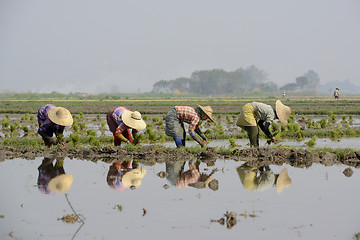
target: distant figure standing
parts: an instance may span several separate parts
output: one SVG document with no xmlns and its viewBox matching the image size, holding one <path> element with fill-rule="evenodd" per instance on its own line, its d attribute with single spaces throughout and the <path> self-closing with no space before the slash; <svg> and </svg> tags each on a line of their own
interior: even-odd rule
<svg viewBox="0 0 360 240">
<path fill-rule="evenodd" d="M 336 88 L 334 92 L 334 96 L 335 100 L 338 100 L 340 96 L 339 88 Z"/>
<path fill-rule="evenodd" d="M 282 97 L 285 98 L 286 94 L 285 90 L 283 93 L 282 91 Z"/>
</svg>

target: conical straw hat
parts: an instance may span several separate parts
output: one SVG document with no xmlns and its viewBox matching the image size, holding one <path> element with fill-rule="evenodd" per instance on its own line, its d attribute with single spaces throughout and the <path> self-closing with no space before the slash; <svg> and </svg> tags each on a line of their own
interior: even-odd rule
<svg viewBox="0 0 360 240">
<path fill-rule="evenodd" d="M 281 193 L 283 190 L 284 189 L 290 186 L 292 182 L 289 176 L 288 177 L 288 172 L 287 168 L 286 168 L 282 170 L 277 179 L 276 184 L 276 189 L 277 193 Z"/>
<path fill-rule="evenodd" d="M 144 129 L 146 128 L 146 124 L 144 120 L 142 118 L 141 114 L 137 111 L 131 112 L 133 111 L 125 111 L 122 115 L 122 120 L 124 123 L 124 124 L 133 129 L 140 130 Z"/>
<path fill-rule="evenodd" d="M 212 117 L 213 109 L 209 106 L 204 106 L 198 105 L 201 109 L 208 117 L 213 123 L 214 121 Z"/>
<path fill-rule="evenodd" d="M 276 106 L 276 113 L 279 120 L 282 124 L 287 125 L 288 120 L 287 122 L 289 115 L 290 117 L 291 112 L 291 108 L 287 106 L 286 106 L 279 100 L 277 100 L 276 103 L 275 108 Z"/>
<path fill-rule="evenodd" d="M 62 174 L 50 180 L 49 184 L 48 185 L 49 190 L 56 193 L 61 193 L 67 191 L 71 186 L 73 182 L 73 176 L 70 174 Z"/>
<path fill-rule="evenodd" d="M 73 119 L 71 114 L 66 108 L 60 107 L 56 107 L 49 110 L 48 115 L 49 119 L 54 123 L 63 126 L 71 126 L 73 123 Z"/>
<path fill-rule="evenodd" d="M 143 179 L 146 174 L 146 169 L 133 169 L 123 175 L 122 182 L 125 186 L 131 187 L 132 186 L 139 187 L 141 184 L 142 179 Z"/>
</svg>

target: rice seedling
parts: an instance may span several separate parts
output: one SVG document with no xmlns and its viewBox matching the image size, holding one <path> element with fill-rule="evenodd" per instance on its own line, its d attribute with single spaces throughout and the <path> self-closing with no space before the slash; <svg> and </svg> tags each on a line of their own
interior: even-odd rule
<svg viewBox="0 0 360 240">
<path fill-rule="evenodd" d="M 232 120 L 230 114 L 227 114 L 226 116 L 226 120 L 229 124 Z"/>
<path fill-rule="evenodd" d="M 77 123 L 77 122 L 74 121 L 73 126 L 72 124 L 72 128 L 73 132 L 78 132 L 79 131 L 79 127 Z"/>
<path fill-rule="evenodd" d="M 16 126 L 12 124 L 10 126 L 10 130 L 11 134 L 14 134 L 16 129 Z"/>
<path fill-rule="evenodd" d="M 79 125 L 80 127 L 80 131 L 85 131 L 87 128 L 88 127 L 86 123 L 85 122 L 81 122 Z"/>
<path fill-rule="evenodd" d="M 27 136 L 29 133 L 29 128 L 27 126 L 23 126 L 22 129 L 24 132 L 24 136 Z"/>
<path fill-rule="evenodd" d="M 293 113 L 289 116 L 288 120 L 288 123 L 294 123 L 295 121 L 295 115 Z"/>
<path fill-rule="evenodd" d="M 1 122 L 3 130 L 5 128 L 8 128 L 10 123 L 9 124 L 8 118 L 4 117 L 6 118 L 3 118 Z"/>
<path fill-rule="evenodd" d="M 312 147 L 316 144 L 316 141 L 318 137 L 316 135 L 312 137 L 306 144 L 307 146 Z"/>
<path fill-rule="evenodd" d="M 20 126 L 18 121 L 16 120 L 14 120 L 13 123 L 16 128 L 19 128 Z"/>
<path fill-rule="evenodd" d="M 80 140 L 80 138 L 78 134 L 70 134 L 70 140 L 72 143 L 75 148 L 78 144 Z"/>
<path fill-rule="evenodd" d="M 327 119 L 323 118 L 320 120 L 319 119 L 319 123 L 321 128 L 325 128 L 328 124 Z"/>
<path fill-rule="evenodd" d="M 224 133 L 224 127 L 220 124 L 215 124 L 214 129 L 215 134 L 219 134 L 223 135 Z"/>
<path fill-rule="evenodd" d="M 155 123 L 159 122 L 160 118 L 159 120 L 159 117 L 154 117 L 153 116 L 152 121 Z"/>
</svg>

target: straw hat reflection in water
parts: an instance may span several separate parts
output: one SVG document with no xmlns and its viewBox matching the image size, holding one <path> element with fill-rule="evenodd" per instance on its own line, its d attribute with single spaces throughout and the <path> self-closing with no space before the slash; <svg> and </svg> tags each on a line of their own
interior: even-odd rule
<svg viewBox="0 0 360 240">
<path fill-rule="evenodd" d="M 129 186 L 132 189 L 134 189 L 140 186 L 142 181 L 142 180 L 146 174 L 146 169 L 133 169 L 123 175 L 122 182 L 125 186 Z"/>
<path fill-rule="evenodd" d="M 71 113 L 66 108 L 60 107 L 56 107 L 49 110 L 48 115 L 49 119 L 54 123 L 63 126 L 71 126 L 73 123 L 73 119 Z"/>
<path fill-rule="evenodd" d="M 73 178 L 72 174 L 62 174 L 50 180 L 49 184 L 48 185 L 49 190 L 56 193 L 62 193 L 68 190 L 71 186 L 73 182 Z"/>
<path fill-rule="evenodd" d="M 288 177 L 288 172 L 287 167 L 280 172 L 280 173 L 276 181 L 276 189 L 277 193 L 281 193 L 284 189 L 290 187 L 290 186 L 292 182 L 289 176 Z"/>
</svg>

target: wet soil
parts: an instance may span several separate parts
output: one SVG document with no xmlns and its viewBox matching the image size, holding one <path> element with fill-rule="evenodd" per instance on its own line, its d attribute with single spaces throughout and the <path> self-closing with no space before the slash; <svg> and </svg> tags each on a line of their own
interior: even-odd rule
<svg viewBox="0 0 360 240">
<path fill-rule="evenodd" d="M 294 149 L 282 147 L 274 148 L 266 148 L 254 149 L 250 148 L 240 149 L 236 149 L 229 153 L 219 153 L 213 148 L 208 148 L 199 153 L 190 153 L 183 149 L 164 148 L 153 145 L 148 145 L 134 151 L 129 151 L 123 148 L 112 146 L 101 148 L 94 147 L 89 149 L 77 148 L 79 149 L 61 148 L 41 149 L 41 150 L 29 148 L 18 148 L 6 146 L 0 146 L 0 160 L 20 158 L 31 160 L 37 157 L 48 157 L 65 158 L 87 160 L 96 162 L 101 161 L 108 163 L 123 161 L 127 159 L 137 160 L 141 163 L 145 165 L 151 166 L 157 163 L 171 162 L 196 158 L 200 161 L 204 162 L 211 166 L 217 159 L 233 160 L 238 161 L 243 161 L 247 162 L 253 166 L 279 165 L 288 164 L 294 167 L 307 168 L 313 164 L 318 163 L 326 166 L 330 166 L 336 164 L 342 164 L 360 169 L 360 151 L 355 151 L 339 156 L 330 152 L 321 153 L 321 155 L 316 152 L 305 149 Z"/>
</svg>

